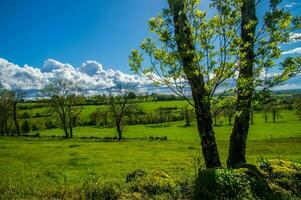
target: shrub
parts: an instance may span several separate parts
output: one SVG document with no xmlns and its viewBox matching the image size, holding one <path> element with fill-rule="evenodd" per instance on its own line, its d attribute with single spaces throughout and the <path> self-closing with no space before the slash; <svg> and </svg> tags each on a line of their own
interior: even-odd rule
<svg viewBox="0 0 301 200">
<path fill-rule="evenodd" d="M 210 200 L 221 199 L 291 199 L 296 199 L 301 196 L 301 169 L 300 165 L 292 162 L 277 160 L 269 160 L 261 159 L 259 170 L 255 165 L 245 165 L 238 169 L 214 169 L 200 170 L 196 179 L 193 194 L 193 199 L 206 199 Z"/>
<path fill-rule="evenodd" d="M 89 182 L 84 184 L 84 193 L 85 199 L 91 199 L 95 200 L 99 199 L 106 200 L 117 200 L 120 195 L 120 188 L 118 185 L 111 182 L 109 182 L 103 183 L 95 181 L 97 182 Z"/>
<path fill-rule="evenodd" d="M 128 175 L 127 177 L 127 181 L 130 185 L 130 191 L 133 193 L 139 194 L 144 197 L 141 199 L 152 199 L 150 198 L 159 199 L 172 199 L 172 197 L 174 197 L 178 195 L 179 191 L 180 191 L 178 186 L 174 180 L 168 176 L 165 172 L 159 171 L 154 171 L 149 174 L 148 174 L 143 170 L 136 170 Z"/>
<path fill-rule="evenodd" d="M 21 131 L 24 133 L 29 133 L 30 131 L 30 126 L 28 121 L 26 120 L 24 121 L 23 122 L 21 126 Z"/>
<path fill-rule="evenodd" d="M 32 131 L 38 131 L 39 129 L 39 128 L 36 124 L 32 124 Z"/>
<path fill-rule="evenodd" d="M 24 112 L 22 116 L 22 118 L 26 119 L 31 117 L 30 116 L 27 112 Z"/>
<path fill-rule="evenodd" d="M 52 121 L 46 121 L 45 124 L 46 129 L 58 128 L 53 124 L 53 122 Z"/>
</svg>

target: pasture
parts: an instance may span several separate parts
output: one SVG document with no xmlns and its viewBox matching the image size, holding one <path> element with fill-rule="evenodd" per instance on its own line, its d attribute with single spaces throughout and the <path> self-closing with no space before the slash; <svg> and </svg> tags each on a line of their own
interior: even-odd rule
<svg viewBox="0 0 301 200">
<path fill-rule="evenodd" d="M 0 190 L 13 193 L 20 192 L 19 196 L 29 196 L 46 190 L 61 191 L 62 187 L 75 187 L 83 184 L 89 180 L 116 181 L 120 183 L 125 182 L 125 176 L 134 170 L 141 169 L 148 171 L 161 170 L 177 179 L 186 179 L 194 176 L 196 167 L 202 164 L 202 156 L 199 149 L 200 143 L 195 123 L 188 127 L 184 127 L 184 121 L 170 122 L 162 126 L 158 125 L 141 125 L 125 126 L 124 131 L 124 140 L 120 142 L 113 139 L 116 135 L 115 129 L 89 126 L 75 128 L 74 139 L 62 139 L 63 133 L 61 129 L 55 129 L 39 130 L 39 137 L 33 137 L 37 132 L 32 132 L 26 137 L 0 137 L 0 144 Z M 265 158 L 291 160 L 301 162 L 301 124 L 294 111 L 286 111 L 282 110 L 280 119 L 275 123 L 270 122 L 265 123 L 261 112 L 254 114 L 254 124 L 250 126 L 247 150 L 247 158 L 250 163 L 255 163 L 260 156 Z M 221 159 L 225 164 L 231 127 L 223 122 L 221 117 L 215 129 Z"/>
</svg>

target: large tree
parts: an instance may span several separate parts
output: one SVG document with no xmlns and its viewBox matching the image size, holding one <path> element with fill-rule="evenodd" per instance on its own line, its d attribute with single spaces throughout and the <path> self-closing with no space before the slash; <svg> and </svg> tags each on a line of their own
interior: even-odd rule
<svg viewBox="0 0 301 200">
<path fill-rule="evenodd" d="M 241 25 L 241 37 L 242 41 L 240 50 L 239 75 L 237 83 L 237 93 L 236 110 L 239 114 L 236 115 L 234 125 L 230 139 L 229 156 L 227 162 L 228 166 L 233 166 L 240 162 L 244 163 L 246 162 L 245 155 L 246 143 L 249 127 L 250 116 L 250 112 L 254 87 L 253 80 L 253 69 L 255 60 L 254 45 L 254 37 L 256 29 L 257 19 L 256 15 L 255 0 L 243 0 L 243 3 L 241 7 L 241 18 L 242 16 Z"/>
<path fill-rule="evenodd" d="M 282 68 L 281 72 L 274 76 L 262 76 L 262 72 L 266 72 L 276 66 L 275 59 L 280 58 L 281 52 L 278 45 L 284 42 L 288 42 L 289 35 L 293 29 L 291 26 L 298 27 L 301 21 L 296 18 L 292 18 L 289 13 L 277 8 L 279 0 L 271 0 L 271 8 L 264 17 L 264 27 L 255 35 L 257 20 L 255 14 L 255 2 L 251 0 L 212 0 L 211 6 L 215 11 L 215 15 L 211 18 L 207 17 L 206 12 L 199 10 L 199 0 L 168 0 L 169 8 L 164 10 L 162 14 L 150 19 L 149 24 L 150 30 L 158 36 L 156 41 L 148 38 L 141 44 L 142 54 L 138 50 L 133 50 L 129 61 L 133 71 L 143 74 L 153 80 L 155 84 L 168 86 L 173 92 L 183 97 L 194 107 L 196 115 L 199 135 L 201 139 L 202 149 L 206 167 L 217 167 L 221 166 L 212 124 L 212 117 L 225 108 L 230 99 L 226 97 L 230 94 L 237 94 L 235 118 L 235 123 L 231 138 L 231 143 L 229 151 L 228 165 L 232 167 L 239 163 L 245 163 L 245 153 L 251 102 L 254 96 L 254 88 L 260 88 L 259 96 L 265 93 L 270 88 L 282 83 L 289 78 L 296 74 L 300 66 L 300 58 L 289 58 L 279 64 Z M 236 87 L 223 87 L 231 80 L 236 82 Z M 193 98 L 192 102 L 187 95 L 187 83 Z M 221 106 L 212 110 L 212 104 Z M 150 58 L 144 63 L 145 57 Z"/>
<path fill-rule="evenodd" d="M 228 167 L 238 167 L 246 162 L 246 147 L 251 111 L 252 102 L 255 96 L 261 96 L 261 98 L 266 98 L 271 94 L 270 89 L 281 84 L 298 73 L 301 67 L 301 57 L 287 57 L 281 62 L 282 58 L 281 53 L 281 44 L 289 42 L 290 37 L 293 32 L 301 28 L 301 21 L 299 16 L 294 16 L 286 9 L 280 6 L 281 0 L 270 0 L 268 8 L 262 19 L 257 19 L 256 14 L 256 4 L 255 0 L 242 0 L 241 13 L 241 24 L 240 28 L 241 40 L 239 55 L 240 59 L 239 64 L 239 74 L 236 85 L 236 90 L 237 96 L 235 121 L 230 140 L 229 152 L 227 162 Z M 275 68 L 280 68 L 280 72 L 272 74 L 268 72 L 275 71 Z M 260 28 L 256 31 L 257 24 L 260 24 Z M 257 1 L 258 4 L 262 1 Z"/>
<path fill-rule="evenodd" d="M 143 67 L 142 63 L 144 56 L 134 49 L 130 57 L 130 65 L 135 72 L 139 72 L 147 76 L 157 84 L 162 84 L 166 85 L 174 92 L 184 98 L 194 107 L 202 149 L 206 167 L 220 167 L 221 163 L 215 139 L 215 135 L 212 123 L 212 118 L 223 106 L 212 111 L 211 104 L 222 100 L 226 100 L 225 95 L 230 91 L 224 87 L 224 88 L 218 96 L 213 96 L 217 93 L 217 88 L 224 85 L 226 80 L 234 77 L 237 69 L 237 61 L 238 57 L 236 55 L 239 39 L 236 34 L 237 23 L 239 22 L 239 8 L 236 1 L 213 1 L 211 6 L 216 9 L 216 14 L 213 18 L 208 19 L 206 12 L 202 12 L 199 8 L 198 1 L 169 0 L 169 9 L 165 9 L 158 17 L 152 18 L 149 22 L 150 30 L 158 35 L 158 39 L 155 43 L 152 39 L 147 39 L 142 43 L 141 48 L 149 58 L 150 67 Z M 193 100 L 191 101 L 187 94 L 187 84 L 189 85 Z"/>
</svg>

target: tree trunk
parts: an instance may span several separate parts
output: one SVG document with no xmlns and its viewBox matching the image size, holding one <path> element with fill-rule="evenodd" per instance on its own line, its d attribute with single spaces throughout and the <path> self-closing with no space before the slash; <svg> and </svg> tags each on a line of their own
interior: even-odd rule
<svg viewBox="0 0 301 200">
<path fill-rule="evenodd" d="M 273 112 L 273 123 L 277 122 L 276 121 L 276 110 L 271 111 Z"/>
<path fill-rule="evenodd" d="M 72 124 L 70 124 L 69 130 L 70 134 L 70 138 L 74 137 L 73 136 L 73 131 Z"/>
<path fill-rule="evenodd" d="M 16 130 L 16 133 L 19 137 L 20 135 L 20 130 L 18 121 L 17 116 L 17 102 L 14 102 L 13 105 L 13 118 Z"/>
<path fill-rule="evenodd" d="M 65 121 L 63 121 L 63 128 L 65 135 L 66 138 L 69 138 L 69 135 L 67 126 Z"/>
<path fill-rule="evenodd" d="M 117 132 L 118 136 L 118 140 L 122 140 L 122 131 L 120 122 L 117 122 L 116 125 Z"/>
<path fill-rule="evenodd" d="M 69 121 L 69 130 L 70 138 L 74 137 L 73 136 L 73 125 L 74 123 L 75 125 L 74 120 L 70 111 L 69 111 L 68 115 Z M 70 109 L 71 111 L 71 108 Z"/>
<path fill-rule="evenodd" d="M 242 54 L 246 56 L 240 59 L 243 61 L 239 63 L 241 64 L 239 71 L 239 75 L 237 85 L 238 94 L 237 98 L 236 107 L 236 112 L 239 113 L 235 118 L 235 122 L 230 139 L 229 153 L 228 157 L 227 162 L 228 167 L 237 167 L 241 164 L 246 163 L 246 144 L 249 127 L 251 104 L 253 92 L 253 67 L 255 58 L 254 51 L 254 37 L 256 29 L 256 24 L 250 28 L 245 28 L 246 25 L 250 23 L 251 20 L 257 21 L 256 15 L 255 0 L 243 0 L 243 4 L 241 8 L 242 19 L 241 28 L 241 37 L 243 41 L 243 45 L 248 44 L 250 45 L 246 48 L 242 47 L 241 50 Z M 244 83 L 242 85 L 240 81 Z"/>
<path fill-rule="evenodd" d="M 193 100 L 194 100 L 195 110 L 197 121 L 199 135 L 201 139 L 202 151 L 204 158 L 206 167 L 211 168 L 220 167 L 221 165 L 212 124 L 212 118 L 210 108 L 210 103 L 208 98 L 208 92 L 205 88 L 204 78 L 202 74 L 195 73 L 200 70 L 198 70 L 198 63 L 195 62 L 196 54 L 196 50 L 193 41 L 192 34 L 187 16 L 185 10 L 184 0 L 168 0 L 169 6 L 171 11 L 173 15 L 173 19 L 175 32 L 175 37 L 177 45 L 181 58 L 183 64 L 183 68 L 186 75 L 191 88 Z"/>
<path fill-rule="evenodd" d="M 269 122 L 268 121 L 268 118 L 267 111 L 265 111 L 264 114 L 265 123 Z"/>
</svg>

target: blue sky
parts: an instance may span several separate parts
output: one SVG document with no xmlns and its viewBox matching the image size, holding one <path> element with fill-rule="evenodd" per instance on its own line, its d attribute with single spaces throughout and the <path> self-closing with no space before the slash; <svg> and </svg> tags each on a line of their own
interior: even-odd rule
<svg viewBox="0 0 301 200">
<path fill-rule="evenodd" d="M 141 41 L 145 38 L 151 36 L 148 31 L 147 24 L 148 19 L 160 13 L 164 7 L 167 7 L 167 0 L 0 0 L 0 86 L 9 89 L 17 88 L 30 90 L 43 88 L 54 77 L 60 76 L 79 81 L 83 86 L 93 89 L 111 87 L 117 82 L 134 82 L 141 86 L 150 85 L 149 81 L 140 76 L 136 76 L 131 73 L 128 63 L 128 56 L 132 49 L 139 48 Z M 294 42 L 282 45 L 283 51 L 294 50 L 283 56 L 301 55 L 301 42 L 300 38 Z M 301 14 L 301 0 L 284 0 L 283 5 L 292 10 L 293 14 Z M 261 0 L 261 4 L 257 8 L 257 14 L 260 19 L 267 8 L 269 0 Z M 301 75 L 288 82 L 287 88 L 301 88 Z M 214 11 L 208 7 L 210 0 L 201 0 L 201 9 L 207 11 L 211 17 Z"/>
<path fill-rule="evenodd" d="M 1 9 L 0 16 L 0 57 L 4 58 L 19 65 L 28 64 L 32 66 L 41 66 L 47 58 L 53 58 L 62 62 L 67 62 L 77 67 L 86 60 L 95 60 L 102 63 L 104 66 L 116 69 L 120 69 L 125 72 L 129 71 L 128 64 L 128 56 L 131 50 L 138 47 L 141 40 L 148 35 L 147 24 L 147 20 L 161 11 L 165 4 L 165 0 L 62 0 L 0 0 L 0 5 Z"/>
<path fill-rule="evenodd" d="M 139 47 L 140 42 L 149 34 L 147 28 L 147 21 L 150 17 L 154 16 L 167 6 L 166 0 L 68 0 L 0 0 L 0 5 L 1 9 L 0 16 L 0 57 L 22 66 L 26 64 L 33 66 L 42 66 L 44 61 L 49 58 L 53 58 L 62 62 L 66 62 L 79 67 L 85 60 L 95 60 L 101 63 L 105 66 L 115 69 L 119 69 L 125 72 L 129 72 L 128 61 L 128 56 L 131 49 Z M 258 15 L 262 14 L 262 10 L 265 9 L 267 0 L 263 0 L 262 6 L 258 6 Z M 283 46 L 286 50 L 300 46 L 298 43 Z M 207 9 L 209 0 L 200 1 L 203 9 Z M 300 8 L 293 11 L 300 14 Z M 291 0 L 287 0 L 288 3 L 295 2 Z"/>
</svg>

